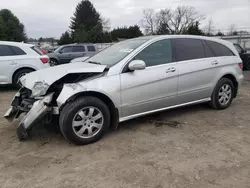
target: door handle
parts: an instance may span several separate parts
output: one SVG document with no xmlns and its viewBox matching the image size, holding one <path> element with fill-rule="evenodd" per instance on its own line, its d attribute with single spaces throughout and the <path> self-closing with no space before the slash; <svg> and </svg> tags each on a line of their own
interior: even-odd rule
<svg viewBox="0 0 250 188">
<path fill-rule="evenodd" d="M 212 61 L 211 64 L 214 65 L 218 65 L 220 63 L 216 60 L 214 61 Z"/>
<path fill-rule="evenodd" d="M 166 73 L 173 72 L 177 71 L 176 70 L 176 68 L 172 67 L 170 69 L 169 67 L 166 71 Z"/>
</svg>

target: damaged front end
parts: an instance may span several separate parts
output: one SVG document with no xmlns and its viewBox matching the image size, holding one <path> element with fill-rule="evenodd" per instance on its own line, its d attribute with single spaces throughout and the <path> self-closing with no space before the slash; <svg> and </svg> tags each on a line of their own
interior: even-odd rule
<svg viewBox="0 0 250 188">
<path fill-rule="evenodd" d="M 20 81 L 23 87 L 17 92 L 12 101 L 10 107 L 4 116 L 7 120 L 11 122 L 15 119 L 19 118 L 22 113 L 24 116 L 21 120 L 17 129 L 17 135 L 20 140 L 24 140 L 28 138 L 28 131 L 36 124 L 42 121 L 46 122 L 50 122 L 50 121 L 54 115 L 59 116 L 59 111 L 57 99 L 62 93 L 65 85 L 76 84 L 80 82 L 101 77 L 105 74 L 105 72 L 97 71 L 96 72 L 74 73 L 69 73 L 59 78 L 53 82 L 48 83 L 45 79 L 37 79 L 33 80 L 33 85 L 31 82 L 31 76 L 29 75 L 22 77 Z M 70 96 L 71 93 L 64 93 Z M 84 88 L 81 86 L 82 90 Z"/>
<path fill-rule="evenodd" d="M 20 115 L 24 113 L 25 115 L 22 119 L 17 129 L 17 133 L 19 140 L 23 140 L 27 138 L 28 136 L 27 130 L 28 132 L 38 121 L 42 119 L 52 110 L 52 106 L 50 104 L 53 98 L 54 93 L 51 93 L 43 97 L 37 98 L 30 97 L 32 96 L 32 92 L 29 89 L 25 88 L 21 88 L 17 93 L 13 99 L 11 103 L 11 106 L 4 116 L 7 120 L 11 122 L 15 119 L 19 118 Z"/>
</svg>

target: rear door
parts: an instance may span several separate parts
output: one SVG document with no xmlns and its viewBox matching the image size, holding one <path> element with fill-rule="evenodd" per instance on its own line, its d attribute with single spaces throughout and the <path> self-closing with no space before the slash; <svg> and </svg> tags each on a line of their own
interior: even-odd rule
<svg viewBox="0 0 250 188">
<path fill-rule="evenodd" d="M 85 46 L 87 47 L 87 52 L 86 56 L 90 57 L 96 54 L 96 52 L 97 54 L 96 49 L 94 45 L 89 45 Z"/>
<path fill-rule="evenodd" d="M 213 76 L 214 78 L 216 68 L 212 63 L 216 63 L 216 59 L 210 49 L 205 45 L 203 41 L 199 39 L 183 38 L 175 38 L 177 39 L 172 39 L 172 43 L 176 61 L 177 59 L 179 69 L 178 92 L 178 99 L 179 103 L 186 103 L 205 99 L 210 97 L 212 92 L 213 84 Z"/>
<path fill-rule="evenodd" d="M 73 59 L 72 56 L 72 46 L 66 46 L 61 49 L 59 54 L 58 54 L 60 61 L 62 64 L 67 63 L 68 63 Z"/>
<path fill-rule="evenodd" d="M 86 52 L 85 46 L 83 45 L 75 45 L 77 46 L 73 46 L 72 60 L 73 59 L 75 59 L 76 58 L 85 56 Z"/>
<path fill-rule="evenodd" d="M 213 64 L 213 67 L 222 68 L 223 66 L 227 66 L 231 64 L 239 64 L 237 56 L 227 47 L 225 45 L 212 41 L 210 41 L 206 40 L 205 42 L 209 47 L 215 55 L 216 57 L 216 63 Z M 217 70 L 219 70 L 218 68 Z"/>
<path fill-rule="evenodd" d="M 147 47 L 135 56 L 134 59 L 139 60 L 143 60 L 146 64 L 146 69 L 142 70 L 137 70 L 132 72 L 125 69 L 121 75 L 120 73 L 121 85 L 121 92 L 122 112 L 122 116 L 125 117 L 131 116 L 137 114 L 144 113 L 168 107 L 176 104 L 177 91 L 178 71 L 177 63 L 173 62 L 171 40 L 167 39 L 165 40 L 157 41 Z"/>
<path fill-rule="evenodd" d="M 18 60 L 15 55 L 16 55 L 11 46 L 5 45 L 0 45 L 0 84 L 6 84 L 11 83 L 11 79 L 10 77 L 13 71 L 18 65 Z"/>
</svg>

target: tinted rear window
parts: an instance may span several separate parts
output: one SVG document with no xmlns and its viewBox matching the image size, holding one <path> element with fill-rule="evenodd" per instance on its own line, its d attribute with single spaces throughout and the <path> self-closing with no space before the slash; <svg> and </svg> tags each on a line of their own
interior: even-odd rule
<svg viewBox="0 0 250 188">
<path fill-rule="evenodd" d="M 214 55 L 211 50 L 207 44 L 207 42 L 206 44 L 204 40 L 203 44 L 204 44 L 205 53 L 207 57 L 214 57 Z"/>
<path fill-rule="evenodd" d="M 10 46 L 6 45 L 0 45 L 0 56 L 11 56 L 15 55 L 13 50 L 12 50 Z"/>
<path fill-rule="evenodd" d="M 216 56 L 234 56 L 233 52 L 230 49 L 223 45 L 219 43 L 211 41 L 206 41 L 206 42 L 209 46 L 213 52 Z"/>
<path fill-rule="evenodd" d="M 85 52 L 85 47 L 83 46 L 74 46 L 73 48 L 73 52 Z"/>
<path fill-rule="evenodd" d="M 37 46 L 34 46 L 30 48 L 33 49 L 37 54 L 42 55 L 43 55 L 43 54 L 42 50 L 38 47 Z"/>
<path fill-rule="evenodd" d="M 94 46 L 87 46 L 88 51 L 91 52 L 95 52 L 96 51 Z"/>
<path fill-rule="evenodd" d="M 26 55 L 26 54 L 23 50 L 18 47 L 14 46 L 11 46 L 12 50 L 14 51 L 15 55 Z"/>
<path fill-rule="evenodd" d="M 182 61 L 195 59 L 206 58 L 204 47 L 202 41 L 198 39 L 181 38 L 179 39 L 172 39 L 172 45 L 175 52 L 175 57 L 177 61 Z"/>
</svg>

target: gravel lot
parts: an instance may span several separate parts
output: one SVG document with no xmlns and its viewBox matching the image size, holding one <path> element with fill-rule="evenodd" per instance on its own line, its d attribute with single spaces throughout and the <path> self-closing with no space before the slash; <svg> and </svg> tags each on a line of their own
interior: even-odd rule
<svg viewBox="0 0 250 188">
<path fill-rule="evenodd" d="M 34 130 L 31 139 L 25 142 L 19 142 L 16 137 L 16 128 L 2 118 L 9 105 L 9 103 L 16 91 L 8 87 L 0 88 L 0 95 L 0 188 L 20 187 L 31 188 L 44 187 L 48 188 L 95 187 L 115 188 L 122 187 L 131 188 L 135 187 L 168 188 L 223 187 L 227 188 L 234 187 L 241 188 L 250 187 L 250 72 L 245 72 L 245 81 L 237 99 L 233 101 L 231 107 L 223 111 L 212 110 L 205 105 L 199 105 L 177 109 L 144 117 L 121 124 L 117 131 L 111 131 L 100 141 L 94 144 L 82 147 L 71 145 L 58 133 L 49 128 L 45 128 L 41 125 Z"/>
</svg>

